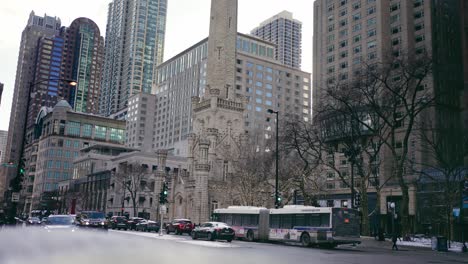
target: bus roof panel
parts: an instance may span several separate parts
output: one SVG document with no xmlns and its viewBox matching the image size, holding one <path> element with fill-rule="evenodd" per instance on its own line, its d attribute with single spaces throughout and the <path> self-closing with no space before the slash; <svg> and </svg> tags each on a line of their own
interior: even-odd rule
<svg viewBox="0 0 468 264">
<path fill-rule="evenodd" d="M 214 213 L 222 213 L 227 214 L 225 213 L 242 214 L 260 214 L 258 213 L 262 210 L 267 210 L 267 209 L 262 207 L 242 206 L 230 206 L 227 208 L 220 209 L 216 209 L 215 208 Z"/>
<path fill-rule="evenodd" d="M 270 209 L 270 214 L 291 214 L 310 213 L 330 213 L 332 212 L 332 208 L 328 207 L 324 207 L 304 206 L 297 205 L 293 206 L 285 206 L 284 208 L 274 209 Z"/>
</svg>

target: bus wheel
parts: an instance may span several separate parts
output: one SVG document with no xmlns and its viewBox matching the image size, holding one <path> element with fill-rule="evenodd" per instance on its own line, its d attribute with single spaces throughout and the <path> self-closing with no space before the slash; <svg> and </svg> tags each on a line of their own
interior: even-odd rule
<svg viewBox="0 0 468 264">
<path fill-rule="evenodd" d="M 250 242 L 252 242 L 254 239 L 254 235 L 252 230 L 248 230 L 246 237 L 246 240 Z"/>
<path fill-rule="evenodd" d="M 303 246 L 308 247 L 310 246 L 310 238 L 309 234 L 305 233 L 304 232 L 301 236 L 301 242 Z"/>
</svg>

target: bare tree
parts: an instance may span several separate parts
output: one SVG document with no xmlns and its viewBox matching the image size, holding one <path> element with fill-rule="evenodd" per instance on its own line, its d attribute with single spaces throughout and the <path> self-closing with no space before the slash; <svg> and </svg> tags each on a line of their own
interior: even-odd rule
<svg viewBox="0 0 468 264">
<path fill-rule="evenodd" d="M 420 151 L 424 158 L 419 161 L 412 161 L 415 166 L 411 166 L 416 173 L 421 174 L 421 184 L 428 185 L 432 185 L 435 192 L 442 194 L 437 203 L 442 204 L 444 208 L 442 218 L 446 225 L 445 235 L 451 240 L 451 220 L 453 208 L 458 205 L 460 194 L 460 184 L 464 179 L 466 171 L 464 167 L 464 143 L 467 136 L 461 128 L 461 120 L 447 127 L 437 126 L 431 120 L 424 124 L 424 128 L 419 131 L 419 138 L 422 143 L 420 146 Z"/>
<path fill-rule="evenodd" d="M 152 191 L 149 187 L 149 177 L 148 168 L 139 163 L 124 163 L 120 164 L 118 172 L 114 174 L 114 178 L 116 183 L 121 187 L 124 195 L 123 200 L 129 198 L 133 206 L 133 212 L 134 216 L 138 216 L 138 212 L 139 198 L 141 194 L 147 193 Z"/>
</svg>

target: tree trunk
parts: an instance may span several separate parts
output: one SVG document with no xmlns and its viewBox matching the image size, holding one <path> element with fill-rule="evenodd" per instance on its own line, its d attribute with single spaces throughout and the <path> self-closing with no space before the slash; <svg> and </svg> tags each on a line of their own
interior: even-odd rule
<svg viewBox="0 0 468 264">
<path fill-rule="evenodd" d="M 402 192 L 401 214 L 402 215 L 397 217 L 401 217 L 401 235 L 405 238 L 411 233 L 411 229 L 409 215 L 409 192 L 408 187 L 405 183 L 401 184 L 400 185 Z"/>
<path fill-rule="evenodd" d="M 361 235 L 365 236 L 369 236 L 370 234 L 370 225 L 369 216 L 368 198 L 366 185 L 365 178 L 362 177 L 361 184 L 361 207 L 362 217 L 361 221 L 362 225 Z"/>
<path fill-rule="evenodd" d="M 138 217 L 137 212 L 136 199 L 133 199 L 133 207 L 134 217 Z"/>
</svg>

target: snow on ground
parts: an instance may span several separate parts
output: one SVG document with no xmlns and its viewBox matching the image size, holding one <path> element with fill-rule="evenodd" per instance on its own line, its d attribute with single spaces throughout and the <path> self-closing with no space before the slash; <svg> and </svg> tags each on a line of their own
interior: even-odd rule
<svg viewBox="0 0 468 264">
<path fill-rule="evenodd" d="M 412 238 L 412 241 L 402 241 L 398 240 L 397 245 L 405 246 L 418 247 L 432 248 L 432 240 L 429 238 Z M 451 242 L 450 245 L 451 247 L 447 249 L 452 252 L 461 252 L 462 250 L 462 243 L 458 242 Z"/>
<path fill-rule="evenodd" d="M 170 240 L 182 243 L 197 245 L 206 247 L 223 248 L 230 248 L 241 247 L 238 245 L 234 245 L 231 243 L 223 241 L 213 241 L 193 240 L 187 236 L 179 236 L 169 235 L 165 234 L 161 236 L 157 233 L 153 233 L 125 231 L 118 231 L 112 230 L 112 232 L 125 234 L 129 234 L 144 237 L 153 238 L 161 240 Z"/>
</svg>

